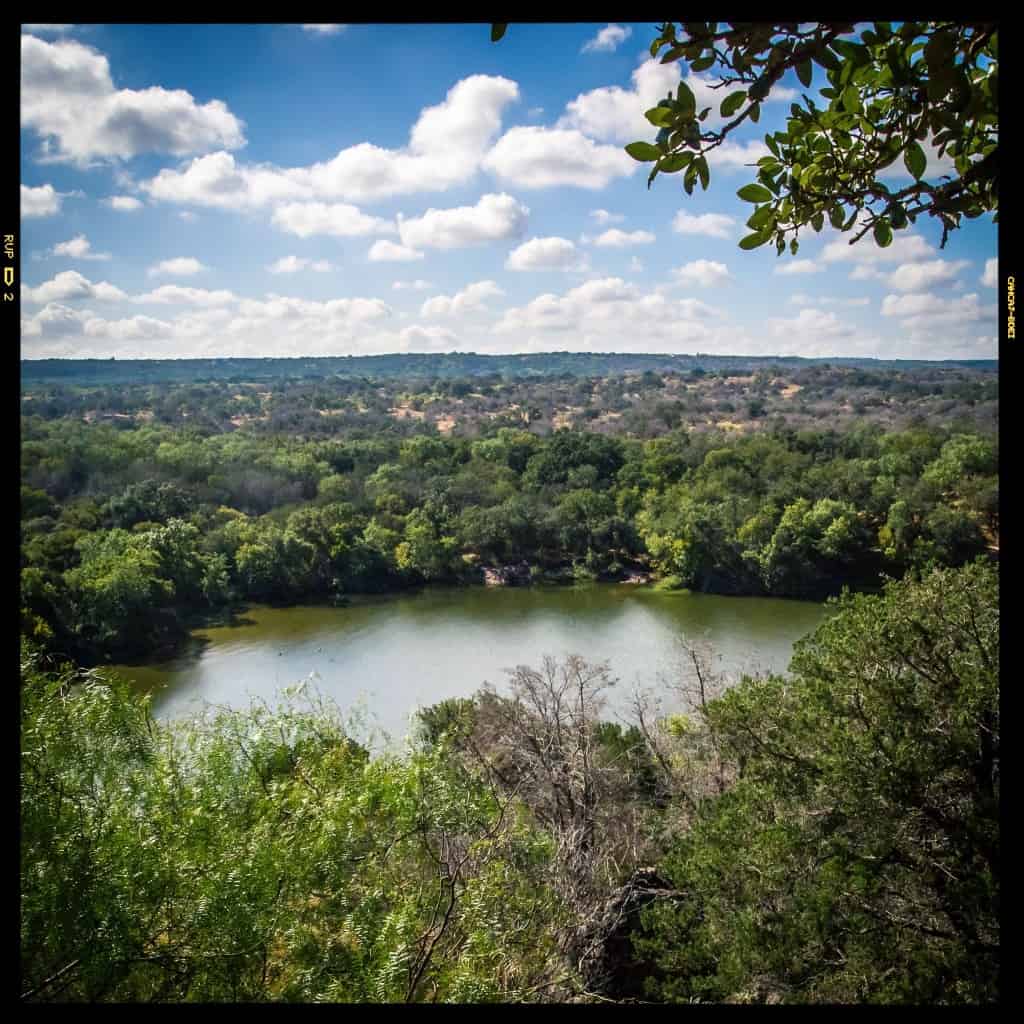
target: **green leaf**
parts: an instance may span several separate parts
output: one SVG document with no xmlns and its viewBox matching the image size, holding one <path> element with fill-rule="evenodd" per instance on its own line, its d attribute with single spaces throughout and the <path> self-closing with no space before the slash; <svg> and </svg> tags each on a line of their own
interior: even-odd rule
<svg viewBox="0 0 1024 1024">
<path fill-rule="evenodd" d="M 644 162 L 657 160 L 663 155 L 662 151 L 655 146 L 649 143 L 639 141 L 630 144 L 625 147 L 626 152 L 637 161 Z"/>
<path fill-rule="evenodd" d="M 755 123 L 759 122 L 760 112 L 760 103 L 754 102 L 749 109 L 749 116 L 751 121 Z"/>
<path fill-rule="evenodd" d="M 739 242 L 740 249 L 749 250 L 759 247 L 767 242 L 771 239 L 771 232 L 759 232 L 748 235 Z"/>
<path fill-rule="evenodd" d="M 492 42 L 497 42 L 501 40 L 507 30 L 508 24 L 492 23 L 491 28 L 491 33 L 490 37 Z"/>
<path fill-rule="evenodd" d="M 659 163 L 657 169 L 665 173 L 676 173 L 684 168 L 693 160 L 694 153 L 680 153 L 664 157 Z"/>
<path fill-rule="evenodd" d="M 713 56 L 702 57 L 690 63 L 690 70 L 693 72 L 701 72 L 706 70 L 712 66 L 715 62 L 715 57 Z"/>
<path fill-rule="evenodd" d="M 861 112 L 861 95 L 859 90 L 854 86 L 850 85 L 842 92 L 841 102 L 843 109 L 850 113 L 856 114 Z"/>
<path fill-rule="evenodd" d="M 747 202 L 756 203 L 770 202 L 773 198 L 772 193 L 766 188 L 760 185 L 751 183 L 738 190 L 736 194 L 741 199 Z"/>
<path fill-rule="evenodd" d="M 904 162 L 907 169 L 916 180 L 920 180 L 927 166 L 927 159 L 923 149 L 918 142 L 912 141 L 906 148 L 904 152 Z"/>
<path fill-rule="evenodd" d="M 838 230 L 842 228 L 844 217 L 842 206 L 837 203 L 830 207 L 829 212 L 829 217 L 832 227 Z"/>
<path fill-rule="evenodd" d="M 791 255 L 796 256 L 798 252 L 799 248 L 799 244 L 797 239 L 793 238 L 790 243 L 790 251 Z"/>
<path fill-rule="evenodd" d="M 693 166 L 697 168 L 697 172 L 701 182 L 702 190 L 706 190 L 710 180 L 710 172 L 705 156 L 699 156 L 693 162 Z"/>
<path fill-rule="evenodd" d="M 890 245 L 892 241 L 892 232 L 890 224 L 886 219 L 882 218 L 875 223 L 873 231 L 874 237 L 876 242 L 879 246 L 884 248 Z"/>
<path fill-rule="evenodd" d="M 812 216 L 811 221 L 813 229 L 817 232 L 821 232 L 824 222 L 824 213 L 820 211 Z"/>
<path fill-rule="evenodd" d="M 686 116 L 693 116 L 696 110 L 696 97 L 684 81 L 680 80 L 677 90 L 677 101 L 681 108 L 681 112 Z"/>
<path fill-rule="evenodd" d="M 675 117 L 674 112 L 664 106 L 657 106 L 646 111 L 644 117 L 652 124 L 658 127 L 663 127 L 671 124 Z"/>
<path fill-rule="evenodd" d="M 647 186 L 649 190 L 652 183 L 659 171 L 659 168 L 657 164 L 655 164 L 650 173 L 647 182 Z"/>
<path fill-rule="evenodd" d="M 720 107 L 720 113 L 722 117 L 731 117 L 742 105 L 746 97 L 746 93 L 742 91 L 732 93 L 723 100 Z"/>
<path fill-rule="evenodd" d="M 813 67 L 810 59 L 806 59 L 795 66 L 796 73 L 801 83 L 806 87 L 810 87 L 812 81 L 813 71 Z"/>
</svg>

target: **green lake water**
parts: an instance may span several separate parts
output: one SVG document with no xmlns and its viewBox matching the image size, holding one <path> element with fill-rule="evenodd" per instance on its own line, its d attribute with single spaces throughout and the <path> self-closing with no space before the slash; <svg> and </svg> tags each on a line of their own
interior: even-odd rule
<svg viewBox="0 0 1024 1024">
<path fill-rule="evenodd" d="M 609 717 L 624 713 L 633 687 L 664 688 L 664 679 L 678 676 L 678 637 L 709 639 L 717 656 L 715 668 L 734 677 L 741 672 L 785 671 L 795 641 L 813 630 L 826 616 L 823 605 L 770 598 L 743 598 L 668 592 L 623 584 L 594 584 L 580 587 L 434 588 L 377 598 L 357 598 L 347 607 L 302 606 L 287 608 L 250 606 L 233 625 L 197 630 L 182 654 L 164 662 L 113 667 L 153 696 L 154 714 L 161 719 L 183 717 L 208 703 L 242 707 L 253 697 L 274 700 L 281 688 L 301 681 L 336 702 L 345 713 L 358 708 L 369 725 L 398 740 L 407 733 L 413 710 L 445 698 L 471 695 L 485 680 L 502 689 L 506 670 L 520 664 L 538 665 L 544 655 L 578 654 L 589 660 L 608 661 L 619 682 L 609 695 Z"/>
</svg>

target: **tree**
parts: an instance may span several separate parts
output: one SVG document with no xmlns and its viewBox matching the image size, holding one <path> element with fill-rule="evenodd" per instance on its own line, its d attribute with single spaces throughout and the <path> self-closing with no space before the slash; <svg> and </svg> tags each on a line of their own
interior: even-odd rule
<svg viewBox="0 0 1024 1024">
<path fill-rule="evenodd" d="M 739 777 L 729 792 L 702 807 L 699 819 L 659 868 L 690 900 L 649 918 L 649 936 L 639 944 L 659 953 L 667 978 L 661 996 L 752 1001 L 987 1002 L 998 998 L 1000 857 L 999 609 L 997 569 L 979 561 L 960 570 L 945 569 L 889 583 L 884 595 L 845 595 L 815 634 L 798 643 L 788 678 L 747 679 L 704 709 L 725 757 Z"/>
<path fill-rule="evenodd" d="M 718 112 L 725 122 L 718 131 L 701 128 L 713 108 L 698 110 L 696 97 L 685 81 L 645 115 L 658 132 L 655 142 L 634 142 L 625 148 L 638 161 L 653 163 L 647 186 L 660 173 L 683 173 L 683 189 L 691 195 L 698 180 L 705 191 L 710 181 L 709 155 L 745 122 L 757 123 L 765 100 L 787 71 L 793 70 L 806 90 L 812 87 L 815 63 L 824 70 L 828 83 L 819 90 L 825 106 L 803 93 L 801 104 L 792 104 L 785 129 L 764 136 L 770 153 L 757 161 L 756 180 L 739 189 L 738 196 L 756 206 L 739 247 L 750 250 L 774 240 L 778 252 L 797 253 L 801 229 L 822 230 L 826 218 L 838 231 L 855 231 L 851 245 L 870 231 L 879 247 L 891 244 L 893 231 L 904 230 L 922 214 L 938 218 L 943 227 L 942 248 L 963 217 L 973 218 L 998 209 L 998 33 L 993 23 L 906 21 L 896 29 L 887 21 L 859 27 L 850 22 L 796 23 L 664 23 L 649 49 L 652 57 L 662 53 L 661 64 L 684 60 L 691 73 L 718 72 L 715 88 L 725 92 Z M 927 176 L 927 141 L 954 160 L 954 175 Z M 900 160 L 915 181 L 894 191 L 880 179 L 880 172 Z M 505 26 L 495 25 L 491 39 L 500 38 Z"/>
</svg>

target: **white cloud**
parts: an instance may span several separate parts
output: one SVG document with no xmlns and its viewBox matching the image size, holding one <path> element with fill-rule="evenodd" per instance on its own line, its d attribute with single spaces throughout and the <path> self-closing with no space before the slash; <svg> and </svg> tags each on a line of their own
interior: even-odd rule
<svg viewBox="0 0 1024 1024">
<path fill-rule="evenodd" d="M 599 247 L 623 247 L 632 245 L 653 243 L 657 238 L 653 233 L 642 230 L 638 230 L 631 232 L 625 232 L 614 227 L 604 232 L 594 240 L 594 244 Z"/>
<path fill-rule="evenodd" d="M 349 25 L 345 24 L 336 23 L 330 24 L 307 24 L 303 23 L 301 27 L 307 32 L 315 35 L 326 36 L 337 35 L 344 31 Z"/>
<path fill-rule="evenodd" d="M 581 49 L 581 53 L 596 52 L 612 52 L 623 42 L 631 36 L 632 28 L 614 24 L 610 24 L 598 32 L 596 36 L 585 43 Z"/>
<path fill-rule="evenodd" d="M 434 351 L 444 348 L 451 349 L 457 346 L 459 341 L 458 337 L 451 329 L 435 326 L 427 326 L 413 325 L 403 329 L 399 332 L 400 348 L 405 351 L 424 348 Z"/>
<path fill-rule="evenodd" d="M 156 86 L 141 90 L 115 89 L 106 56 L 76 41 L 47 42 L 31 35 L 21 36 L 21 125 L 32 128 L 43 138 L 43 160 L 69 161 L 84 167 L 97 160 L 127 158 L 150 151 L 182 156 L 217 148 L 236 148 L 245 144 L 243 125 L 219 99 L 200 105 L 184 89 L 169 90 Z"/>
<path fill-rule="evenodd" d="M 76 25 L 67 23 L 41 24 L 31 24 L 21 24 L 21 31 L 38 35 L 51 34 L 62 35 L 74 29 Z"/>
<path fill-rule="evenodd" d="M 745 143 L 739 143 L 728 140 L 708 154 L 709 167 L 730 170 L 749 167 L 756 164 L 759 159 L 771 153 L 763 142 L 752 140 Z"/>
<path fill-rule="evenodd" d="M 878 263 L 914 263 L 926 260 L 934 256 L 935 250 L 919 235 L 913 234 L 909 235 L 903 234 L 894 237 L 892 243 L 886 248 L 879 247 L 870 236 L 866 236 L 854 245 L 850 245 L 847 237 L 837 238 L 825 246 L 821 253 L 821 259 L 828 263 L 844 261 L 856 263 L 872 271 Z M 874 275 L 863 271 L 859 274 L 851 275 L 852 279 L 864 279 Z"/>
<path fill-rule="evenodd" d="M 794 319 L 770 318 L 769 323 L 772 334 L 776 337 L 785 339 L 798 347 L 809 341 L 815 341 L 822 336 L 831 339 L 850 337 L 856 333 L 856 328 L 833 313 L 805 307 Z"/>
<path fill-rule="evenodd" d="M 623 222 L 625 219 L 624 215 L 611 213 L 603 209 L 590 210 L 590 216 L 600 225 Z"/>
<path fill-rule="evenodd" d="M 518 84 L 506 78 L 474 74 L 454 84 L 441 103 L 423 109 L 410 132 L 408 144 L 401 149 L 387 149 L 365 142 L 341 150 L 330 160 L 305 167 L 281 168 L 270 165 L 241 165 L 228 152 L 213 153 L 178 170 L 165 169 L 141 186 L 157 199 L 231 208 L 249 208 L 290 200 L 337 199 L 368 201 L 425 191 L 440 191 L 471 180 L 501 126 L 502 111 L 519 96 Z"/>
<path fill-rule="evenodd" d="M 146 316 L 140 315 L 114 321 L 97 318 L 88 319 L 84 324 L 83 332 L 86 336 L 103 338 L 117 341 L 158 339 L 170 337 L 175 329 L 171 323 Z"/>
<path fill-rule="evenodd" d="M 482 166 L 504 182 L 526 188 L 542 188 L 566 185 L 599 190 L 616 178 L 632 175 L 639 164 L 619 147 L 599 144 L 576 130 L 554 129 L 537 126 L 518 126 L 506 132 L 482 161 Z"/>
<path fill-rule="evenodd" d="M 937 259 L 925 262 L 900 264 L 886 279 L 889 286 L 899 291 L 910 292 L 920 292 L 940 282 L 953 280 L 962 269 L 969 265 L 969 261 L 964 260 L 950 261 Z"/>
<path fill-rule="evenodd" d="M 980 281 L 985 287 L 997 287 L 998 263 L 998 258 L 987 259 Z"/>
<path fill-rule="evenodd" d="M 506 261 L 505 268 L 514 271 L 553 270 L 568 271 L 580 268 L 580 257 L 575 245 L 571 240 L 556 236 L 532 238 L 512 251 Z"/>
<path fill-rule="evenodd" d="M 21 185 L 20 198 L 21 215 L 23 218 L 49 216 L 60 212 L 62 194 L 57 192 L 50 183 L 36 187 Z"/>
<path fill-rule="evenodd" d="M 198 215 L 191 211 L 181 211 L 177 214 L 182 220 L 188 223 L 193 223 L 199 220 Z"/>
<path fill-rule="evenodd" d="M 315 202 L 285 204 L 276 208 L 272 216 L 272 221 L 274 225 L 287 232 L 304 238 L 319 234 L 343 237 L 364 236 L 370 234 L 393 233 L 395 229 L 392 222 L 364 214 L 357 207 L 347 204 L 327 204 Z"/>
<path fill-rule="evenodd" d="M 139 303 L 174 304 L 183 304 L 204 307 L 222 306 L 234 302 L 237 297 L 229 290 L 207 290 L 170 284 L 162 286 L 150 292 L 134 297 L 133 301 Z"/>
<path fill-rule="evenodd" d="M 673 230 L 682 234 L 704 235 L 726 239 L 733 238 L 736 219 L 731 216 L 713 213 L 697 215 L 692 215 L 681 209 L 672 221 Z"/>
<path fill-rule="evenodd" d="M 485 280 L 470 284 L 466 288 L 452 296 L 439 295 L 426 300 L 421 307 L 421 315 L 425 317 L 442 316 L 457 316 L 484 309 L 487 298 L 502 296 L 506 293 L 494 280 Z"/>
<path fill-rule="evenodd" d="M 21 338 L 59 338 L 81 334 L 85 318 L 91 315 L 54 302 L 48 304 L 32 317 L 21 317 Z M 26 289 L 22 285 L 22 295 L 24 300 Z"/>
<path fill-rule="evenodd" d="M 131 196 L 112 196 L 104 199 L 104 204 L 116 211 L 125 212 L 133 212 L 142 208 L 144 204 L 136 198 Z"/>
<path fill-rule="evenodd" d="M 788 301 L 794 305 L 838 305 L 852 307 L 866 306 L 870 304 L 870 299 L 866 297 L 836 297 L 821 295 L 810 295 L 806 293 L 794 293 Z"/>
<path fill-rule="evenodd" d="M 622 350 L 624 341 L 635 336 L 638 324 L 643 324 L 643 350 L 679 351 L 710 336 L 704 322 L 717 314 L 713 308 L 696 299 L 674 300 L 659 292 L 644 293 L 640 288 L 619 278 L 589 280 L 560 296 L 550 293 L 540 295 L 524 306 L 508 310 L 494 328 L 494 334 L 513 336 L 519 349 L 573 349 L 579 351 Z M 552 333 L 558 334 L 557 341 L 546 336 Z"/>
<path fill-rule="evenodd" d="M 123 301 L 128 297 L 123 291 L 108 282 L 94 283 L 76 271 L 63 271 L 34 289 L 23 284 L 21 290 L 22 301 L 41 304 L 59 302 L 77 299 L 88 299 L 102 301 Z"/>
<path fill-rule="evenodd" d="M 78 235 L 73 238 L 54 246 L 53 254 L 57 256 L 65 256 L 73 259 L 88 260 L 111 260 L 111 253 L 92 252 L 91 244 L 85 235 Z"/>
<path fill-rule="evenodd" d="M 331 271 L 333 267 L 328 260 L 314 260 L 293 255 L 288 255 L 277 260 L 266 268 L 270 273 L 279 274 L 285 274 L 296 273 L 306 269 L 322 273 Z"/>
<path fill-rule="evenodd" d="M 680 69 L 677 63 L 663 65 L 655 60 L 647 60 L 634 70 L 631 77 L 633 85 L 630 89 L 614 86 L 603 87 L 581 94 L 567 104 L 565 112 L 556 124 L 555 128 L 574 129 L 594 139 L 624 143 L 651 138 L 656 130 L 644 117 L 644 112 L 676 89 L 680 79 Z"/>
<path fill-rule="evenodd" d="M 404 290 L 426 290 L 434 286 L 432 283 L 423 279 L 416 279 L 412 281 L 395 281 L 392 285 L 392 289 L 397 291 Z"/>
<path fill-rule="evenodd" d="M 368 252 L 368 259 L 372 262 L 409 262 L 423 259 L 425 254 L 412 248 L 383 239 L 375 242 Z"/>
<path fill-rule="evenodd" d="M 530 210 L 507 193 L 483 195 L 475 205 L 444 209 L 429 208 L 421 217 L 406 219 L 399 213 L 398 226 L 401 239 L 405 246 L 444 249 L 455 249 L 472 245 L 522 237 Z"/>
<path fill-rule="evenodd" d="M 634 255 L 631 259 L 629 268 L 632 273 L 642 273 L 644 270 L 644 264 L 639 258 Z"/>
<path fill-rule="evenodd" d="M 188 276 L 198 273 L 203 270 L 207 269 L 200 261 L 192 257 L 178 257 L 165 260 L 149 268 L 147 272 L 150 277 L 164 274 L 178 276 Z"/>
<path fill-rule="evenodd" d="M 773 269 L 773 273 L 779 275 L 802 275 L 816 273 L 823 271 L 824 267 L 814 261 L 806 259 L 790 259 L 783 263 L 777 263 Z"/>
<path fill-rule="evenodd" d="M 698 259 L 675 269 L 673 272 L 680 282 L 705 287 L 714 287 L 724 284 L 731 278 L 726 264 L 720 262 L 703 259 Z"/>
<path fill-rule="evenodd" d="M 557 128 L 575 128 L 595 139 L 625 143 L 652 138 L 657 131 L 644 116 L 645 111 L 656 105 L 670 93 L 675 94 L 681 77 L 679 63 L 662 64 L 656 59 L 646 59 L 631 74 L 631 88 L 625 89 L 619 86 L 602 87 L 580 94 L 566 105 L 565 112 L 556 124 Z M 710 108 L 702 127 L 706 130 L 724 123 L 719 113 L 721 103 L 732 90 L 728 88 L 714 89 L 717 79 L 701 74 L 691 74 L 686 79 L 686 84 L 695 95 L 697 112 Z M 796 95 L 793 90 L 775 87 L 766 102 L 792 100 Z M 720 158 L 723 149 L 728 154 L 735 152 L 735 144 L 727 143 L 712 152 Z"/>
<path fill-rule="evenodd" d="M 901 295 L 889 294 L 884 297 L 881 307 L 882 316 L 899 318 L 906 329 L 926 328 L 942 325 L 958 325 L 989 318 L 995 319 L 996 305 L 981 306 L 977 292 L 945 299 L 932 293 L 909 293 Z"/>
</svg>

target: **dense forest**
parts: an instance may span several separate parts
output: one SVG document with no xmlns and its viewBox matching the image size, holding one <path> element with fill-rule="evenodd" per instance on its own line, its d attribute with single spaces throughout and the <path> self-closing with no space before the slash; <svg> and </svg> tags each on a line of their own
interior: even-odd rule
<svg viewBox="0 0 1024 1024">
<path fill-rule="evenodd" d="M 761 366 L 745 359 L 726 369 L 641 369 L 615 374 L 499 375 L 343 376 L 296 379 L 42 380 L 23 375 L 21 435 L 22 809 L 22 992 L 25 999 L 70 1000 L 985 1002 L 998 998 L 999 829 L 998 576 L 999 526 L 996 374 L 976 367 Z M 608 666 L 525 651 L 507 686 L 421 711 L 419 734 L 407 751 L 375 754 L 355 740 L 342 710 L 293 687 L 280 704 L 157 724 L 137 692 L 90 667 L 173 648 L 197 623 L 229 619 L 245 603 L 345 603 L 350 595 L 441 583 L 477 585 L 486 580 L 538 584 L 620 579 L 713 593 L 833 599 L 825 625 L 799 644 L 787 677 L 717 678 L 710 653 L 691 643 L 676 685 L 683 713 L 663 714 L 654 698 L 638 696 L 630 723 L 612 723 L 603 712 Z"/>
</svg>

